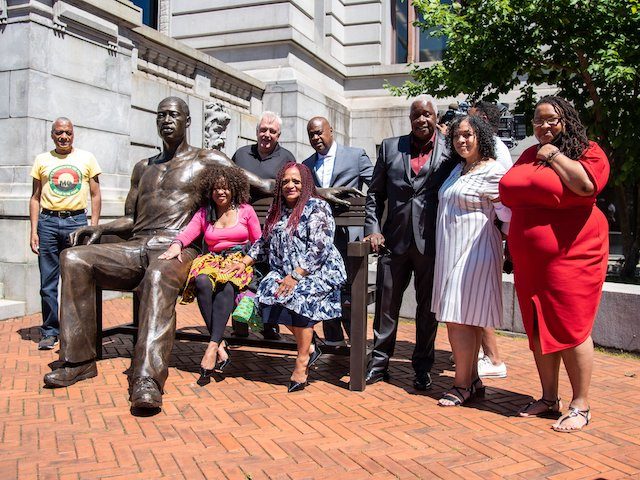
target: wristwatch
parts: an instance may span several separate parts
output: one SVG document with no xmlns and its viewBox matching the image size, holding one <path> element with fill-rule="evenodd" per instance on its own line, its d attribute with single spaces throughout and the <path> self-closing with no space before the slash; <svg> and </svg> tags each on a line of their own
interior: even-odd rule
<svg viewBox="0 0 640 480">
<path fill-rule="evenodd" d="M 290 276 L 295 280 L 298 282 L 305 278 L 294 269 L 291 273 Z"/>
</svg>

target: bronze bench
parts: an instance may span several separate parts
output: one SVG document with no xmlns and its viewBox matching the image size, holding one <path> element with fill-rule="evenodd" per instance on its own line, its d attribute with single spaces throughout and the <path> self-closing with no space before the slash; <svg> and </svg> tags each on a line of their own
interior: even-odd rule
<svg viewBox="0 0 640 480">
<path fill-rule="evenodd" d="M 366 385 L 365 378 L 367 358 L 366 340 L 367 330 L 367 306 L 375 301 L 375 285 L 368 284 L 368 256 L 370 252 L 369 242 L 350 242 L 347 250 L 351 300 L 349 304 L 343 305 L 343 309 L 350 310 L 351 325 L 350 346 L 321 346 L 322 352 L 327 354 L 346 355 L 350 356 L 350 391 L 363 391 Z M 96 299 L 97 334 L 96 339 L 96 355 L 99 360 L 102 356 L 102 338 L 117 334 L 132 335 L 134 346 L 137 339 L 138 313 L 138 298 L 133 294 L 133 323 L 102 329 L 102 289 L 97 286 Z M 349 209 L 338 209 L 333 211 L 337 226 L 364 226 L 364 198 L 353 198 Z M 247 346 L 285 350 L 296 350 L 296 344 L 286 339 L 278 340 L 269 340 L 253 337 L 224 336 L 225 340 L 231 345 Z M 211 337 L 207 334 L 176 330 L 175 339 L 208 342 Z M 253 206 L 262 222 L 263 222 L 270 204 L 270 198 L 254 202 Z M 119 241 L 118 238 L 106 237 L 105 242 Z"/>
</svg>

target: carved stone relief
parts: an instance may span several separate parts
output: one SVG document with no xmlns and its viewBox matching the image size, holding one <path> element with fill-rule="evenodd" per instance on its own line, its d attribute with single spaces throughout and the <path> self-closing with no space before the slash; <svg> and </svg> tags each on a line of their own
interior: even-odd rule
<svg viewBox="0 0 640 480">
<path fill-rule="evenodd" d="M 221 150 L 224 148 L 226 137 L 225 131 L 231 119 L 225 108 L 222 104 L 215 102 L 211 102 L 204 105 L 204 147 L 208 149 L 216 149 Z"/>
</svg>

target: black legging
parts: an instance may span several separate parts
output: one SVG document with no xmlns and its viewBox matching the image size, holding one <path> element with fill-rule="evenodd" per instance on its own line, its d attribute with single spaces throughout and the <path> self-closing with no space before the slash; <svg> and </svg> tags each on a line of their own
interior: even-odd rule
<svg viewBox="0 0 640 480">
<path fill-rule="evenodd" d="M 198 275 L 195 280 L 197 302 L 202 316 L 211 335 L 211 342 L 220 343 L 228 320 L 233 311 L 235 304 L 235 290 L 233 284 L 229 283 L 218 284 L 214 292 L 210 279 L 207 275 Z"/>
</svg>

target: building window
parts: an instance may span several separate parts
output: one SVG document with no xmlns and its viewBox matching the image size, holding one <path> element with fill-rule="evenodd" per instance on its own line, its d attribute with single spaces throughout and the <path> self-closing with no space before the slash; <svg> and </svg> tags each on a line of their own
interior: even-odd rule
<svg viewBox="0 0 640 480">
<path fill-rule="evenodd" d="M 158 0 L 133 0 L 134 4 L 139 7 L 143 9 L 143 23 L 148 26 L 157 30 L 158 26 Z"/>
<path fill-rule="evenodd" d="M 424 31 L 412 25 L 417 20 L 422 20 L 413 5 L 413 0 L 392 0 L 391 4 L 392 8 L 392 22 L 394 46 L 394 63 L 404 63 L 434 61 L 441 60 L 443 52 L 446 48 L 446 37 L 431 37 L 430 34 L 435 28 Z M 444 3 L 451 3 L 451 0 L 440 0 Z"/>
</svg>

